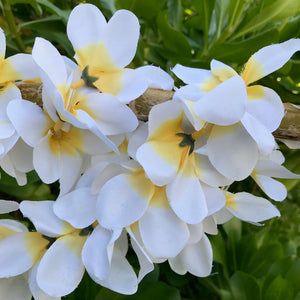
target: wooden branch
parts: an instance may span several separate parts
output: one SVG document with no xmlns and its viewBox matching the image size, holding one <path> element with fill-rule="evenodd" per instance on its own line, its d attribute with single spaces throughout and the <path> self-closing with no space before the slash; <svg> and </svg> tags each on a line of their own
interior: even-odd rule
<svg viewBox="0 0 300 300">
<path fill-rule="evenodd" d="M 148 88 L 145 93 L 135 100 L 130 102 L 129 106 L 137 116 L 139 120 L 147 121 L 150 110 L 155 105 L 172 99 L 175 91 L 170 91 L 158 89 L 154 89 Z M 296 141 L 300 141 L 300 106 L 297 106 L 290 103 L 284 103 L 285 111 L 285 115 L 278 129 L 273 132 L 274 137 L 280 139 L 284 139 Z M 38 83 L 32 83 L 16 82 L 16 84 L 20 90 L 22 95 L 22 98 L 36 103 L 42 107 L 42 84 Z"/>
</svg>

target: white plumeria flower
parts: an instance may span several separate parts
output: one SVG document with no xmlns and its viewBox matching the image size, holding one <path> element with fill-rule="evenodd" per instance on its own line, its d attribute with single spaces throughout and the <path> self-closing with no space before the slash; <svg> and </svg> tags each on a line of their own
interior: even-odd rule
<svg viewBox="0 0 300 300">
<path fill-rule="evenodd" d="M 53 119 L 59 117 L 61 121 L 69 123 L 76 127 L 84 129 L 89 129 L 103 140 L 109 146 L 115 151 L 116 147 L 107 137 L 107 135 L 115 135 L 132 131 L 137 127 L 138 123 L 137 119 L 133 112 L 124 104 L 119 102 L 117 98 L 112 95 L 99 92 L 90 88 L 84 87 L 77 89 L 72 89 L 72 81 L 76 74 L 73 66 L 73 72 L 68 72 L 68 66 L 63 58 L 51 43 L 41 38 L 36 38 L 33 50 L 33 58 L 41 69 L 41 77 L 44 85 L 43 92 L 43 99 L 44 105 Z"/>
<path fill-rule="evenodd" d="M 192 117 L 195 123 L 199 123 L 199 118 L 207 121 L 213 123 L 207 119 L 206 114 L 209 116 L 219 109 L 212 108 L 206 109 L 206 98 L 213 97 L 223 85 L 228 85 L 233 82 L 231 93 L 240 93 L 243 85 L 247 90 L 247 101 L 246 112 L 243 114 L 238 114 L 243 125 L 257 143 L 260 151 L 268 155 L 276 146 L 274 139 L 271 134 L 279 126 L 284 114 L 284 108 L 280 98 L 272 89 L 258 85 L 249 85 L 282 67 L 296 51 L 300 51 L 300 39 L 292 39 L 283 43 L 269 46 L 263 48 L 250 57 L 246 64 L 243 72 L 239 76 L 235 70 L 228 66 L 216 60 L 212 60 L 211 65 L 211 71 L 207 70 L 188 68 L 177 64 L 173 70 L 176 75 L 189 85 L 183 88 L 177 93 L 184 99 L 188 99 L 187 101 L 183 100 L 190 109 Z M 219 95 L 218 108 L 225 112 L 225 116 L 234 118 L 239 107 L 232 102 L 233 107 L 226 102 L 223 98 L 227 99 L 226 95 Z M 215 123 L 219 125 L 231 125 L 225 124 L 222 119 L 220 119 L 223 124 Z M 211 106 L 216 102 L 211 101 Z M 236 78 L 240 78 L 239 82 Z M 212 121 L 216 121 L 213 117 Z"/>
<path fill-rule="evenodd" d="M 277 208 L 273 205 L 268 200 L 261 197 L 258 197 L 246 192 L 242 192 L 234 194 L 229 192 L 224 192 L 226 199 L 226 206 L 215 214 L 217 224 L 222 224 L 228 221 L 233 217 L 236 217 L 244 221 L 252 223 L 256 223 L 267 220 L 276 216 L 280 216 L 280 213 Z"/>
<path fill-rule="evenodd" d="M 4 220 L 0 220 L 0 246 L 1 258 L 0 262 L 1 266 L 0 277 L 0 289 L 1 295 L 8 299 L 21 299 L 30 300 L 33 295 L 35 300 L 59 300 L 60 298 L 50 296 L 42 291 L 37 285 L 36 280 L 36 268 L 39 264 L 39 260 L 45 251 L 50 240 L 42 236 L 42 234 L 35 232 L 28 232 L 28 230 L 22 223 L 12 220 Z M 14 285 L 11 289 L 8 288 Z"/>
<path fill-rule="evenodd" d="M 149 117 L 149 132 L 147 141 L 138 148 L 136 154 L 136 159 L 143 167 L 148 177 L 155 185 L 160 186 L 166 185 L 166 193 L 172 208 L 179 218 L 188 223 L 199 223 L 207 216 L 208 210 L 203 186 L 200 181 L 213 187 L 223 186 L 232 182 L 217 172 L 211 164 L 206 156 L 198 153 L 197 144 L 198 140 L 204 134 L 204 130 L 196 131 L 190 128 L 186 128 L 188 124 L 184 122 L 184 114 L 180 102 L 172 101 L 167 102 L 154 106 L 151 111 Z M 217 190 L 215 190 L 217 194 L 221 193 Z"/>
<path fill-rule="evenodd" d="M 300 175 L 295 174 L 287 169 L 281 165 L 284 161 L 282 161 L 282 155 L 278 155 L 280 152 L 276 150 L 274 154 L 269 157 L 262 157 L 259 159 L 255 168 L 251 174 L 251 176 L 262 190 L 272 199 L 278 201 L 283 201 L 287 195 L 287 191 L 285 186 L 280 182 L 272 178 L 273 177 L 277 178 L 296 179 L 300 179 Z"/>
<path fill-rule="evenodd" d="M 120 10 L 116 12 L 108 22 L 96 6 L 89 4 L 82 4 L 74 8 L 70 15 L 67 26 L 67 33 L 76 53 L 75 58 L 82 72 L 82 76 L 80 81 L 78 81 L 77 86 L 84 84 L 97 88 L 100 92 L 112 94 L 118 97 L 122 103 L 126 103 L 139 97 L 147 88 L 147 80 L 132 69 L 125 68 L 133 59 L 136 51 L 139 35 L 139 23 L 137 17 L 129 11 L 125 10 Z"/>
<path fill-rule="evenodd" d="M 33 148 L 33 162 L 34 168 L 43 182 L 47 183 L 51 183 L 59 179 L 60 181 L 60 190 L 61 194 L 68 192 L 80 175 L 84 155 L 89 154 L 97 154 L 110 152 L 110 148 L 101 140 L 89 130 L 77 128 L 66 122 L 61 121 L 58 116 L 53 115 L 50 119 L 50 114 L 34 103 L 24 100 L 14 100 L 9 103 L 7 110 L 10 119 L 19 134 L 26 143 Z"/>
</svg>

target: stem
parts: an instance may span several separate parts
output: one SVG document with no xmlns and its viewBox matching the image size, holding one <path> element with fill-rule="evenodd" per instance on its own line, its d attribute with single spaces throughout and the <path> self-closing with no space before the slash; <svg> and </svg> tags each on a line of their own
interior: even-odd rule
<svg viewBox="0 0 300 300">
<path fill-rule="evenodd" d="M 20 51 L 25 52 L 25 47 L 22 40 L 16 25 L 15 23 L 14 16 L 12 12 L 11 7 L 7 0 L 2 0 L 5 18 L 8 24 L 10 31 L 12 34 L 13 38 L 14 38 L 17 45 L 20 50 Z"/>
</svg>

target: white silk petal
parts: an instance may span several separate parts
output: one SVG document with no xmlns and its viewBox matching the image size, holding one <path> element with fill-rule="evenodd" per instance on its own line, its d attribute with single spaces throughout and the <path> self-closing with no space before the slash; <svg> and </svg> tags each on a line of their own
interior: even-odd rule
<svg viewBox="0 0 300 300">
<path fill-rule="evenodd" d="M 208 155 L 211 162 L 218 171 L 226 177 L 235 180 L 242 180 L 249 176 L 253 170 L 258 160 L 258 150 L 255 142 L 241 124 L 238 123 L 233 125 L 224 127 L 218 126 L 214 126 L 209 137 L 207 145 Z"/>
<path fill-rule="evenodd" d="M 64 296 L 72 292 L 79 285 L 84 273 L 84 266 L 81 260 L 81 251 L 86 238 L 76 235 L 66 235 L 53 243 L 41 259 L 37 272 L 37 282 L 40 288 L 46 293 L 54 297 L 59 297 Z"/>
<path fill-rule="evenodd" d="M 96 196 L 90 193 L 90 188 L 79 188 L 72 191 L 57 198 L 53 206 L 54 213 L 60 218 L 66 221 L 71 224 L 75 228 L 79 228 L 81 229 L 87 227 L 91 224 L 96 220 L 96 210 L 95 212 L 96 204 Z"/>
<path fill-rule="evenodd" d="M 177 217 L 171 209 L 159 208 L 153 207 L 149 207 L 147 211 L 139 221 L 139 227 L 142 239 L 145 246 L 149 253 L 154 257 L 160 258 L 164 258 L 175 257 L 183 248 L 188 240 L 189 236 L 189 231 L 187 225 Z"/>
<path fill-rule="evenodd" d="M 256 222 L 260 222 L 272 218 L 276 216 L 280 216 L 280 213 L 277 208 L 273 205 L 267 200 L 261 197 L 257 197 L 251 194 L 245 192 L 241 192 L 234 195 L 234 202 L 231 206 L 226 208 L 236 217 L 240 219 L 245 221 Z"/>
<path fill-rule="evenodd" d="M 193 106 L 193 110 L 196 115 L 200 118 L 210 123 L 224 126 L 233 124 L 239 121 L 242 117 L 246 110 L 247 96 L 246 88 L 245 84 L 243 80 L 240 76 L 234 76 L 218 85 L 200 98 Z"/>
<path fill-rule="evenodd" d="M 187 67 L 183 66 L 179 64 L 176 64 L 174 68 L 172 70 L 173 73 L 185 83 L 187 84 L 200 83 L 212 77 L 214 75 L 210 72 L 212 71 L 202 69 Z"/>
<path fill-rule="evenodd" d="M 213 187 L 207 186 L 209 185 L 202 184 L 203 191 L 205 196 L 207 208 L 208 210 L 207 214 L 208 216 L 218 211 L 223 207 L 225 206 L 225 197 L 223 193 L 219 188 Z"/>
<path fill-rule="evenodd" d="M 19 203 L 15 201 L 5 200 L 0 200 L 0 214 L 9 213 L 13 211 L 15 211 L 19 209 Z"/>
<path fill-rule="evenodd" d="M 20 209 L 25 218 L 27 216 L 34 225 L 37 231 L 47 236 L 52 237 L 59 236 L 64 234 L 72 230 L 72 227 L 67 225 L 64 221 L 60 219 L 54 214 L 53 209 L 53 205 L 56 201 L 48 201 L 22 201 L 20 205 Z"/>
<path fill-rule="evenodd" d="M 103 37 L 103 31 L 107 25 L 105 18 L 101 12 L 96 6 L 89 4 L 82 4 L 75 7 L 72 11 L 69 17 L 67 27 L 67 33 L 68 37 L 72 44 L 75 49 L 81 48 L 90 44 L 99 42 Z"/>
<path fill-rule="evenodd" d="M 241 120 L 241 121 L 243 125 L 247 131 L 256 142 L 259 150 L 261 154 L 266 155 L 270 154 L 275 148 L 276 150 L 277 145 L 273 135 L 272 134 L 263 124 L 250 114 L 246 112 Z"/>
</svg>

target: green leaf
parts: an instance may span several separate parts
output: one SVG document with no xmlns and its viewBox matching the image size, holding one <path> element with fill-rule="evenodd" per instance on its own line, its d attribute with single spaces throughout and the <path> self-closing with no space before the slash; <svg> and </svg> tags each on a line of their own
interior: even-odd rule
<svg viewBox="0 0 300 300">
<path fill-rule="evenodd" d="M 300 7 L 300 2 L 297 0 L 284 0 L 286 1 L 279 0 L 271 1 L 269 5 L 267 5 L 242 28 L 238 32 L 232 39 L 237 39 L 237 38 L 246 34 L 257 30 L 261 28 L 269 22 L 279 20 L 296 15 L 299 11 Z"/>
<path fill-rule="evenodd" d="M 180 56 L 186 56 L 190 57 L 191 55 L 191 50 L 192 50 L 185 36 L 181 32 L 177 31 L 171 27 L 168 21 L 167 11 L 165 11 L 158 14 L 157 23 L 159 31 L 160 32 L 163 43 L 166 49 L 173 53 L 177 54 Z"/>
<path fill-rule="evenodd" d="M 293 300 L 293 288 L 289 281 L 286 279 L 282 278 L 282 276 L 278 275 L 271 283 L 267 289 L 264 296 L 264 300 Z"/>
<path fill-rule="evenodd" d="M 61 20 L 60 16 L 56 16 L 52 15 L 44 18 L 35 20 L 33 21 L 25 22 L 21 22 L 19 26 L 22 28 L 32 29 L 33 30 L 40 31 L 63 32 L 65 31 L 65 27 Z"/>
<path fill-rule="evenodd" d="M 36 0 L 9 0 L 8 2 L 12 5 L 21 3 L 24 4 L 26 3 L 27 4 L 31 5 L 32 7 L 35 11 L 37 15 L 42 15 L 43 12 L 41 8 L 37 3 Z"/>
<path fill-rule="evenodd" d="M 69 12 L 63 10 L 58 7 L 49 1 L 47 0 L 36 0 L 38 3 L 46 7 L 47 10 L 52 13 L 60 17 L 65 24 L 67 24 L 68 16 L 69 16 Z"/>
<path fill-rule="evenodd" d="M 212 47 L 209 53 L 210 57 L 226 62 L 239 63 L 244 63 L 248 60 L 250 56 L 263 47 L 273 43 L 277 42 L 279 37 L 278 29 L 271 29 L 252 37 L 247 39 L 239 42 L 225 42 L 216 46 Z"/>
<path fill-rule="evenodd" d="M 176 30 L 180 30 L 181 28 L 183 15 L 182 12 L 182 5 L 181 0 L 168 0 L 168 4 L 169 18 L 170 22 L 172 25 Z"/>
<path fill-rule="evenodd" d="M 260 300 L 261 298 L 260 293 L 260 289 L 255 277 L 240 271 L 238 271 L 234 273 L 234 274 L 230 279 L 230 286 L 232 293 L 233 299 L 236 300 Z"/>
</svg>

